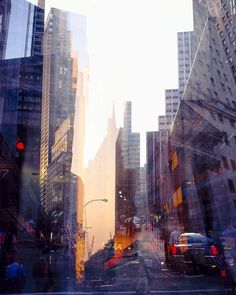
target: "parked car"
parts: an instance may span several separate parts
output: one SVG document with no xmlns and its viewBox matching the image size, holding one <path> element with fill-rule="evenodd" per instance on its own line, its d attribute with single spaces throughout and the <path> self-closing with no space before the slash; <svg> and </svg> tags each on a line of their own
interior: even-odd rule
<svg viewBox="0 0 236 295">
<path fill-rule="evenodd" d="M 170 253 L 170 261 L 171 265 L 175 270 L 184 271 L 188 274 L 193 274 L 199 271 L 217 272 L 223 274 L 225 271 L 225 264 L 223 259 L 219 252 L 219 248 L 214 240 L 214 239 L 198 233 L 184 233 L 179 236 L 177 244 L 171 246 Z"/>
</svg>

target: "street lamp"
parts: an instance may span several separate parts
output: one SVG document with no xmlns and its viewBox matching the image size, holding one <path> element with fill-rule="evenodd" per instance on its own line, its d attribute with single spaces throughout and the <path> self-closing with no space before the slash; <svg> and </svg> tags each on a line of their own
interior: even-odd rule
<svg viewBox="0 0 236 295">
<path fill-rule="evenodd" d="M 89 201 L 84 205 L 83 210 L 89 203 L 99 201 L 104 202 L 108 202 L 108 199 L 104 198 L 105 199 L 94 199 Z"/>
<path fill-rule="evenodd" d="M 105 199 L 98 198 L 96 199 L 94 199 L 87 202 L 85 204 L 83 207 L 83 213 L 85 213 L 85 229 L 89 228 L 87 226 L 87 218 L 86 214 L 84 210 L 87 205 L 93 202 L 108 202 L 108 199 L 104 198 Z M 88 256 L 88 260 L 90 258 L 92 250 L 94 239 L 94 238 L 93 236 L 93 241 L 91 246 L 89 250 L 89 245 L 87 245 Z M 87 244 L 88 242 L 88 236 L 87 238 Z M 84 233 L 86 233 L 85 230 Z M 86 239 L 86 236 L 85 237 Z"/>
</svg>

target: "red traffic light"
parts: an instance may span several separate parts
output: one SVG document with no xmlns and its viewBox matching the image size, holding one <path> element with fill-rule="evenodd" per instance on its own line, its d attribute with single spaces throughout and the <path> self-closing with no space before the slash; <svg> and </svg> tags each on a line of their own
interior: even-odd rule
<svg viewBox="0 0 236 295">
<path fill-rule="evenodd" d="M 18 151 L 23 151 L 25 149 L 25 145 L 24 144 L 21 140 L 17 140 L 16 143 L 16 147 Z"/>
</svg>

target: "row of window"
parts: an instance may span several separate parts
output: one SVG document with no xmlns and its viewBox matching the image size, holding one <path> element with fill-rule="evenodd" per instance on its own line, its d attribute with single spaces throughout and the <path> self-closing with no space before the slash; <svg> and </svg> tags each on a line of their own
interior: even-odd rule
<svg viewBox="0 0 236 295">
<path fill-rule="evenodd" d="M 172 111 L 172 109 L 166 109 L 168 110 L 165 112 L 170 113 L 175 112 L 173 113 L 177 112 L 177 109 L 175 107 Z"/>
<path fill-rule="evenodd" d="M 179 99 L 179 96 L 166 96 L 166 100 L 177 99 Z"/>
<path fill-rule="evenodd" d="M 174 102 L 172 103 L 167 103 L 166 106 L 172 106 L 172 105 L 176 107 L 177 107 L 179 103 L 178 102 Z"/>
<path fill-rule="evenodd" d="M 39 76 L 31 76 L 33 75 L 29 76 L 25 75 L 27 76 L 22 76 L 20 73 L 19 78 L 21 78 L 22 77 L 26 79 L 35 79 L 39 80 L 42 78 Z"/>
<path fill-rule="evenodd" d="M 223 116 L 222 113 L 220 113 L 210 112 L 211 116 L 216 120 L 216 118 L 215 114 L 217 114 L 219 121 L 223 123 L 226 118 L 226 117 Z M 235 122 L 236 124 L 235 120 L 231 119 L 229 119 L 227 118 L 229 121 L 229 122 L 231 126 L 232 127 L 234 128 L 235 126 Z"/>
<path fill-rule="evenodd" d="M 230 169 L 229 161 L 228 161 L 227 157 L 223 156 L 222 157 L 222 161 L 225 169 Z M 230 158 L 231 168 L 231 169 L 235 171 L 236 169 L 236 164 L 235 160 L 231 159 Z"/>
</svg>

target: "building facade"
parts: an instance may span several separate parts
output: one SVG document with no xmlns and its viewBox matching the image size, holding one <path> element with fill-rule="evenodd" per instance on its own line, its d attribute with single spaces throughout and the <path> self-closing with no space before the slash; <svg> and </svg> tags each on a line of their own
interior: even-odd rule
<svg viewBox="0 0 236 295">
<path fill-rule="evenodd" d="M 232 69 L 232 65 L 228 60 L 218 27 L 219 14 L 224 8 L 223 4 L 218 12 L 213 13 L 209 6 L 196 0 L 193 4 L 194 26 L 193 39 L 199 41 L 189 78 L 170 133 L 167 147 L 159 158 L 167 154 L 167 159 L 164 163 L 163 172 L 159 171 L 159 186 L 163 189 L 160 194 L 161 210 L 167 227 L 177 223 L 183 231 L 208 233 L 212 232 L 218 237 L 230 226 L 235 214 L 235 160 L 235 109 L 236 86 Z"/>
<path fill-rule="evenodd" d="M 41 134 L 40 165 L 40 201 L 45 210 L 49 211 L 50 195 L 48 189 L 48 167 L 52 159 L 52 147 L 55 143 L 55 135 L 56 131 L 69 114 L 75 115 L 75 111 L 79 66 L 81 70 L 83 66 L 87 65 L 86 44 L 86 21 L 85 17 L 77 15 L 67 12 L 52 8 L 49 14 L 46 24 L 44 43 L 44 56 L 43 87 L 42 109 Z M 80 44 L 75 46 L 76 43 Z"/>
<path fill-rule="evenodd" d="M 22 0 L 18 1 L 4 1 L 4 5 L 1 10 L 1 50 L 0 71 L 0 87 L 1 91 L 0 100 L 0 129 L 3 136 L 20 169 L 20 178 L 19 207 L 21 218 L 26 219 L 32 218 L 37 219 L 37 213 L 39 206 L 39 159 L 40 137 L 41 106 L 42 88 L 42 74 L 43 68 L 42 45 L 44 22 L 44 10 L 27 2 Z M 20 153 L 16 146 L 17 141 L 23 142 L 24 148 Z"/>
<path fill-rule="evenodd" d="M 196 49 L 196 43 L 193 38 L 193 32 L 180 32 L 177 34 L 178 56 L 178 89 L 165 89 L 165 115 L 158 117 L 158 130 L 161 131 L 170 130 L 174 121 L 181 97 L 183 96 L 184 91 L 191 69 Z"/>
<path fill-rule="evenodd" d="M 120 128 L 116 143 L 116 158 L 115 195 L 115 241 L 117 249 L 123 249 L 131 243 L 135 237 L 135 227 L 133 222 L 133 218 L 137 212 L 135 204 L 135 197 L 139 195 L 140 189 L 140 133 L 132 133 L 132 106 L 131 102 L 125 102 L 124 119 L 124 123 L 123 128 Z"/>
</svg>

